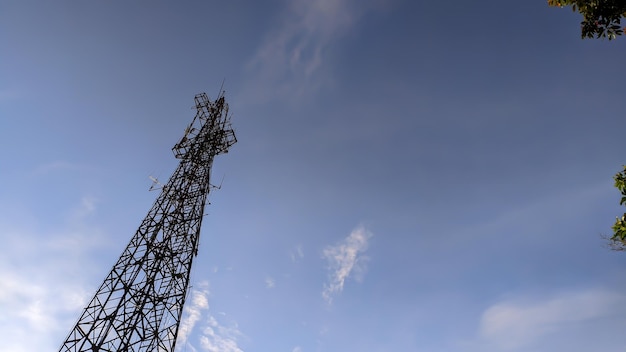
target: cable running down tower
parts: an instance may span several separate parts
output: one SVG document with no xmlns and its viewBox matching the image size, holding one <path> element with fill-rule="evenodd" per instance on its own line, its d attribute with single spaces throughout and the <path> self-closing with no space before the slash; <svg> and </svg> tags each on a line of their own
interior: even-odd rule
<svg viewBox="0 0 626 352">
<path fill-rule="evenodd" d="M 214 156 L 225 153 L 237 141 L 230 123 L 227 104 L 222 90 L 214 102 L 204 93 L 195 96 L 196 115 L 182 138 L 172 149 L 176 158 L 181 162 L 167 183 L 162 186 L 160 194 L 128 245 L 82 314 L 60 349 L 60 352 L 105 352 L 148 351 L 170 352 L 174 350 L 189 282 L 193 258 L 197 255 L 200 231 L 207 197 L 211 187 L 210 174 Z"/>
</svg>

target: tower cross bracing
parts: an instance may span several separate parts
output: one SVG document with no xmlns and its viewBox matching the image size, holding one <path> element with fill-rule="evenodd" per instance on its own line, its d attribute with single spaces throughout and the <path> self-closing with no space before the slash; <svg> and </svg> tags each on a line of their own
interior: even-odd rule
<svg viewBox="0 0 626 352">
<path fill-rule="evenodd" d="M 181 139 L 172 149 L 176 158 L 180 159 L 180 163 L 166 184 L 162 185 L 160 194 L 119 258 L 83 312 L 61 347 L 59 352 L 69 352 L 174 351 L 182 313 L 190 280 L 190 272 L 193 260 L 197 254 L 200 232 L 206 201 L 211 188 L 210 179 L 212 163 L 215 156 L 224 153 L 237 141 L 231 123 L 223 90 L 213 102 L 204 93 L 194 96 L 196 115 Z"/>
</svg>

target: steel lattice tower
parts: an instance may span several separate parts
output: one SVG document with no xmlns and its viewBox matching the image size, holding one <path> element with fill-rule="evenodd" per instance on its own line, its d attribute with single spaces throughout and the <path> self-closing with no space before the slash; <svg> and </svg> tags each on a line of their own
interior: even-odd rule
<svg viewBox="0 0 626 352">
<path fill-rule="evenodd" d="M 175 344 L 188 286 L 193 258 L 197 253 L 201 225 L 206 201 L 210 188 L 210 173 L 214 156 L 227 152 L 236 141 L 223 91 L 216 100 L 211 102 L 205 93 L 195 96 L 196 115 L 182 138 L 172 149 L 180 163 L 158 197 L 137 231 L 88 305 L 60 349 L 61 352 L 174 351 Z"/>
</svg>

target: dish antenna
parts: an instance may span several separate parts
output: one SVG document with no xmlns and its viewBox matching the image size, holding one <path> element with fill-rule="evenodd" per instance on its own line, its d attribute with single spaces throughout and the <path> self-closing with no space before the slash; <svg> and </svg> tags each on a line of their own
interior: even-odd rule
<svg viewBox="0 0 626 352">
<path fill-rule="evenodd" d="M 158 190 L 163 188 L 163 186 L 158 180 L 156 177 L 149 175 L 151 176 L 148 176 L 151 181 L 153 182 L 149 189 L 149 191 Z"/>
</svg>

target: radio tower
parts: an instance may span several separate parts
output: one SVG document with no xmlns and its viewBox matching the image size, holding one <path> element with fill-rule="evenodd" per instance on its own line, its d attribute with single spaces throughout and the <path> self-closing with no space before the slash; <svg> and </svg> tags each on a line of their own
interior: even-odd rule
<svg viewBox="0 0 626 352">
<path fill-rule="evenodd" d="M 195 96 L 196 115 L 182 138 L 172 149 L 180 163 L 167 183 L 161 187 L 161 192 L 137 231 L 88 305 L 60 349 L 61 352 L 70 352 L 174 351 L 175 344 L 190 278 L 190 271 L 193 259 L 197 252 L 200 232 L 206 200 L 211 187 L 210 173 L 214 156 L 227 152 L 236 141 L 222 90 L 217 99 L 211 102 L 205 93 Z"/>
</svg>

